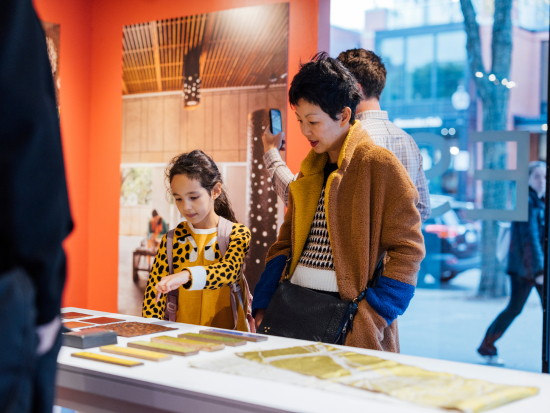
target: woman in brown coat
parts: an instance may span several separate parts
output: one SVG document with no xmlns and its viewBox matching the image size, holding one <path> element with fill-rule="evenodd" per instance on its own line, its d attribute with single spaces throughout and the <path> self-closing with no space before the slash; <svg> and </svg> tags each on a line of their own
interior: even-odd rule
<svg viewBox="0 0 550 413">
<path fill-rule="evenodd" d="M 361 301 L 352 330 L 346 338 L 345 345 L 388 351 L 399 352 L 399 344 L 396 318 L 404 312 L 414 293 L 417 273 L 425 253 L 421 228 L 421 219 L 417 209 L 418 193 L 401 163 L 391 152 L 375 144 L 354 116 L 361 95 L 353 76 L 336 60 L 321 54 L 302 66 L 300 71 L 293 79 L 289 93 L 290 103 L 295 109 L 302 132 L 313 148 L 301 165 L 299 178 L 290 185 L 288 209 L 276 243 L 271 247 L 266 260 L 266 268 L 255 290 L 253 309 L 266 309 L 265 300 L 269 301 L 288 264 L 291 283 L 346 300 L 353 300 L 365 289 L 379 261 L 386 252 L 384 271 L 374 287 L 367 290 L 365 300 Z M 256 314 L 257 325 L 263 315 L 261 311 Z"/>
</svg>

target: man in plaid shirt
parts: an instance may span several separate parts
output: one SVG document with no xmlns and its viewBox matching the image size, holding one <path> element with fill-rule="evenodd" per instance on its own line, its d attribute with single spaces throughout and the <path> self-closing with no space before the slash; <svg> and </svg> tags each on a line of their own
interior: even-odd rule
<svg viewBox="0 0 550 413">
<path fill-rule="evenodd" d="M 416 206 L 420 213 L 423 223 L 429 216 L 431 211 L 428 186 L 422 166 L 422 159 L 420 151 L 416 143 L 410 135 L 389 121 L 387 112 L 380 109 L 379 99 L 385 85 L 386 77 L 386 69 L 380 58 L 373 52 L 362 49 L 352 49 L 339 54 L 338 59 L 356 78 L 363 92 L 364 98 L 357 107 L 356 117 L 361 123 L 375 143 L 391 151 L 400 161 L 408 172 L 419 193 L 419 201 Z M 262 137 L 265 152 L 264 162 L 271 179 L 274 189 L 287 206 L 289 184 L 296 179 L 280 156 L 279 151 L 283 138 L 282 132 L 274 136 L 270 132 L 267 127 Z"/>
</svg>

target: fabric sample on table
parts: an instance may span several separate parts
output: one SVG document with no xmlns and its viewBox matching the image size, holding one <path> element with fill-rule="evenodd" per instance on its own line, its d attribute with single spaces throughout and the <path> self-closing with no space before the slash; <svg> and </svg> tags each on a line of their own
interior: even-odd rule
<svg viewBox="0 0 550 413">
<path fill-rule="evenodd" d="M 76 353 L 72 353 L 70 356 L 95 361 L 127 367 L 134 367 L 143 365 L 144 363 L 115 357 L 107 356 L 100 354 L 93 353 L 89 352 L 80 352 Z"/>
<path fill-rule="evenodd" d="M 179 338 L 168 336 L 160 336 L 151 338 L 151 342 L 163 343 L 173 345 L 177 345 L 186 347 L 190 348 L 194 348 L 198 349 L 202 351 L 206 351 L 210 352 L 223 350 L 226 346 L 222 343 L 215 343 L 200 341 L 189 339 L 183 338 Z"/>
<path fill-rule="evenodd" d="M 126 321 L 123 319 L 119 319 L 107 317 L 97 317 L 99 318 L 87 319 L 86 322 L 88 322 L 96 324 L 106 324 L 113 323 L 122 322 Z"/>
<path fill-rule="evenodd" d="M 169 355 L 152 351 L 142 350 L 136 348 L 122 347 L 114 345 L 109 345 L 100 347 L 100 350 L 103 352 L 115 354 L 129 357 L 141 359 L 158 362 L 163 361 L 170 360 L 172 357 Z"/>
<path fill-rule="evenodd" d="M 77 318 L 88 317 L 92 316 L 91 314 L 87 314 L 75 312 L 68 312 L 66 313 L 61 313 L 61 318 L 64 319 L 72 319 Z"/>
<path fill-rule="evenodd" d="M 335 384 L 385 395 L 403 402 L 413 403 L 425 406 L 475 413 L 489 410 L 517 400 L 536 395 L 539 388 L 492 383 L 482 380 L 470 379 L 449 373 L 430 371 L 421 368 L 318 343 L 319 344 L 272 350 L 234 353 L 245 360 L 239 363 L 233 355 L 213 361 L 197 362 L 190 364 L 194 367 L 293 383 L 330 390 L 341 391 Z M 252 365 L 263 366 L 257 368 Z"/>
<path fill-rule="evenodd" d="M 70 321 L 68 322 L 64 322 L 63 325 L 68 328 L 70 329 L 84 327 L 88 327 L 94 325 L 91 323 L 76 321 Z"/>
<path fill-rule="evenodd" d="M 199 349 L 186 347 L 178 345 L 174 345 L 163 343 L 153 342 L 139 341 L 134 342 L 128 342 L 128 347 L 163 353 L 176 355 L 185 357 L 195 355 L 199 353 Z"/>
<path fill-rule="evenodd" d="M 151 334 L 168 331 L 179 330 L 176 328 L 171 328 L 155 324 L 135 322 L 121 322 L 123 323 L 109 324 L 109 325 L 93 327 L 94 328 L 99 328 L 107 330 L 111 330 L 116 332 L 118 336 L 125 337 L 134 337 L 138 336 Z M 122 319 L 117 321 L 123 321 Z M 86 329 L 81 330 L 85 331 Z"/>
</svg>

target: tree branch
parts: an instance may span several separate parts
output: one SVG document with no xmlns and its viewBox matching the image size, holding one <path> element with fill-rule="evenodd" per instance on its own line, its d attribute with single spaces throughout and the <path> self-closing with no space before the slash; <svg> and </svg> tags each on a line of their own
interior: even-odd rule
<svg viewBox="0 0 550 413">
<path fill-rule="evenodd" d="M 486 73 L 483 65 L 481 49 L 481 43 L 479 31 L 479 26 L 476 20 L 476 15 L 471 0 L 460 0 L 462 12 L 464 17 L 464 23 L 467 36 L 467 43 L 466 47 L 468 52 L 468 56 L 470 67 L 470 71 L 474 74 L 477 72 Z M 490 83 L 484 78 L 478 78 L 474 76 L 474 80 L 479 94 L 482 99 L 489 96 L 490 91 L 489 88 Z M 507 2 L 512 0 L 503 0 Z"/>
<path fill-rule="evenodd" d="M 492 41 L 492 73 L 496 75 L 498 79 L 508 78 L 510 73 L 512 44 L 512 27 L 511 18 L 512 0 L 495 0 L 495 6 Z"/>
</svg>

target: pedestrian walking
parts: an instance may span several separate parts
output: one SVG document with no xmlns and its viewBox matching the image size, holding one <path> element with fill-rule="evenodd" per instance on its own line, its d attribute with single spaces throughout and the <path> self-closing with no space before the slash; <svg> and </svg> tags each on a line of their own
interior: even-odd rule
<svg viewBox="0 0 550 413">
<path fill-rule="evenodd" d="M 483 340 L 477 351 L 490 365 L 504 365 L 504 360 L 499 358 L 495 342 L 500 339 L 512 322 L 521 312 L 533 287 L 536 288 L 542 303 L 543 272 L 544 266 L 544 226 L 546 179 L 546 163 L 541 161 L 534 161 L 529 164 L 529 182 L 528 222 L 513 222 L 512 227 L 507 269 L 511 283 L 511 293 L 510 300 L 507 306 L 497 317 L 489 327 Z"/>
</svg>

